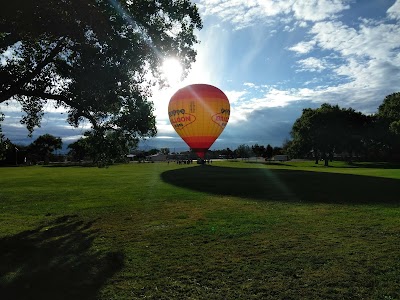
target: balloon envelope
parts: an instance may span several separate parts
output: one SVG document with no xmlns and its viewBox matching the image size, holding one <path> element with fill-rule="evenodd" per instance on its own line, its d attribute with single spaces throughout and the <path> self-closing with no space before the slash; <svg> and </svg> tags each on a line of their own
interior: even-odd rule
<svg viewBox="0 0 400 300">
<path fill-rule="evenodd" d="M 187 144 L 193 150 L 202 158 L 224 129 L 228 122 L 230 114 L 230 104 L 226 95 L 219 89 L 213 86 L 205 84 L 193 84 L 185 87 L 177 91 L 170 100 L 168 110 L 170 122 L 176 131 Z"/>
</svg>

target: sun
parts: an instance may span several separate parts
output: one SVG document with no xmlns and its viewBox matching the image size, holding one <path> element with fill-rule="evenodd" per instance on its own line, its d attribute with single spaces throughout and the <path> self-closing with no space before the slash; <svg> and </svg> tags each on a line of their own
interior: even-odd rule
<svg viewBox="0 0 400 300">
<path fill-rule="evenodd" d="M 164 61 L 161 68 L 163 75 L 170 87 L 180 84 L 183 71 L 182 66 L 179 61 L 175 58 L 168 58 L 164 60 Z"/>
</svg>

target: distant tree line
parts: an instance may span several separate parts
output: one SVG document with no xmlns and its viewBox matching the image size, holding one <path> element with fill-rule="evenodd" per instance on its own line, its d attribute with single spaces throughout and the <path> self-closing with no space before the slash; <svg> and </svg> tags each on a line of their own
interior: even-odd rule
<svg viewBox="0 0 400 300">
<path fill-rule="evenodd" d="M 47 164 L 51 162 L 58 162 L 67 160 L 74 162 L 84 162 L 99 166 L 105 166 L 117 162 L 127 162 L 126 156 L 137 144 L 120 136 L 120 133 L 115 131 L 108 132 L 105 137 L 97 138 L 98 131 L 87 131 L 84 136 L 75 142 L 68 145 L 69 151 L 67 155 L 54 155 L 54 151 L 62 149 L 62 139 L 49 134 L 45 134 L 40 136 L 30 144 L 26 146 L 13 144 L 10 140 L 4 138 L 0 130 L 1 146 L 0 159 L 0 163 L 4 165 L 25 164 Z"/>
<path fill-rule="evenodd" d="M 269 143 L 267 146 L 261 145 L 257 144 L 252 145 L 240 144 L 237 148 L 233 150 L 229 148 L 224 149 L 220 150 L 209 150 L 207 153 L 207 157 L 212 158 L 218 158 L 235 159 L 240 158 L 244 159 L 252 157 L 261 157 L 267 160 L 271 158 L 276 155 L 283 154 L 283 149 L 280 147 L 272 147 Z"/>
<path fill-rule="evenodd" d="M 313 109 L 309 108 L 303 109 L 302 115 L 295 121 L 291 131 L 291 140 L 286 142 L 283 148 L 293 158 L 313 158 L 317 164 L 319 160 L 323 160 L 326 166 L 336 157 L 344 158 L 351 163 L 356 159 L 360 160 L 375 161 L 379 160 L 390 161 L 396 161 L 400 160 L 400 93 L 394 93 L 385 97 L 376 114 L 366 115 L 351 108 L 341 108 L 337 105 L 323 104 L 319 108 Z"/>
<path fill-rule="evenodd" d="M 0 163 L 5 165 L 24 164 L 35 164 L 40 163 L 47 164 L 51 161 L 59 161 L 61 158 L 54 155 L 54 151 L 62 148 L 62 139 L 49 134 L 45 134 L 40 136 L 33 142 L 29 145 L 19 145 L 13 144 L 10 140 L 6 139 L 1 141 Z M 1 137 L 1 131 L 0 134 Z"/>
<path fill-rule="evenodd" d="M 282 147 L 265 146 L 257 144 L 251 146 L 243 144 L 234 149 L 210 150 L 207 154 L 208 158 L 222 158 L 233 159 L 237 158 L 262 157 L 267 160 L 278 154 L 286 154 L 293 158 L 313 158 L 317 164 L 322 159 L 327 166 L 332 159 L 344 159 L 351 163 L 355 160 L 374 161 L 400 161 L 400 93 L 394 93 L 385 97 L 376 114 L 366 115 L 351 108 L 341 108 L 337 105 L 331 105 L 326 103 L 315 109 L 309 108 L 303 109 L 302 115 L 294 122 L 291 132 L 292 139 L 285 141 Z M 83 137 L 68 146 L 69 151 L 68 155 L 69 159 L 76 162 L 89 161 L 100 166 L 114 163 L 127 161 L 126 155 L 138 146 L 137 140 L 127 139 L 122 132 L 114 131 L 109 131 L 99 137 L 97 131 L 92 130 L 85 133 Z M 47 163 L 52 159 L 58 160 L 52 152 L 62 147 L 62 140 L 49 134 L 41 135 L 30 146 L 22 146 L 14 145 L 2 134 L 0 126 L 0 161 L 10 164 L 17 164 L 27 161 L 34 163 L 40 162 Z M 145 151 L 136 151 L 137 157 L 143 159 L 147 156 L 159 153 L 168 155 L 170 152 L 168 148 L 162 148 Z M 3 117 L 0 113 L 0 123 Z"/>
</svg>

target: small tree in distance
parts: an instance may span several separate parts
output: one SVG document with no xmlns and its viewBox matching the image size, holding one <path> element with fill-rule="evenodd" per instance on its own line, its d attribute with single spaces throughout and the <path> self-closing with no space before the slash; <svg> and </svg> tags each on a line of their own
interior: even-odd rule
<svg viewBox="0 0 400 300">
<path fill-rule="evenodd" d="M 247 145 L 243 144 L 241 146 L 240 144 L 236 150 L 237 154 L 237 156 L 242 158 L 242 160 L 251 156 L 252 152 L 251 148 Z"/>
<path fill-rule="evenodd" d="M 273 149 L 271 145 L 269 143 L 266 148 L 266 159 L 268 160 L 272 158 L 273 154 Z"/>
<path fill-rule="evenodd" d="M 264 157 L 265 155 L 265 151 L 266 151 L 264 146 L 262 144 L 261 146 L 257 144 L 256 144 L 251 147 L 253 153 L 258 157 Z"/>
<path fill-rule="evenodd" d="M 43 160 L 45 164 L 48 164 L 50 160 L 50 156 L 52 152 L 58 149 L 62 149 L 62 142 L 61 138 L 48 134 L 45 134 L 40 136 L 28 147 L 31 152 L 42 160 Z"/>
<path fill-rule="evenodd" d="M 170 149 L 168 148 L 161 148 L 160 151 L 160 153 L 164 155 L 168 155 L 170 153 Z"/>
<path fill-rule="evenodd" d="M 70 149 L 68 153 L 68 154 L 73 161 L 82 161 L 88 156 L 89 150 L 89 146 L 87 142 L 87 139 L 81 138 L 79 139 L 73 143 L 69 144 L 67 148 Z"/>
</svg>

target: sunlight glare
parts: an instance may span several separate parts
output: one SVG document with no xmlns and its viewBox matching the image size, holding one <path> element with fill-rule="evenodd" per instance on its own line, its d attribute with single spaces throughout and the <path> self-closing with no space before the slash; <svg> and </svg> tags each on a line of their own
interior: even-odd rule
<svg viewBox="0 0 400 300">
<path fill-rule="evenodd" d="M 177 59 L 173 58 L 168 58 L 163 62 L 162 69 L 163 76 L 164 76 L 168 84 L 172 87 L 180 83 L 181 81 L 182 71 L 183 73 L 182 67 L 180 63 Z"/>
</svg>

